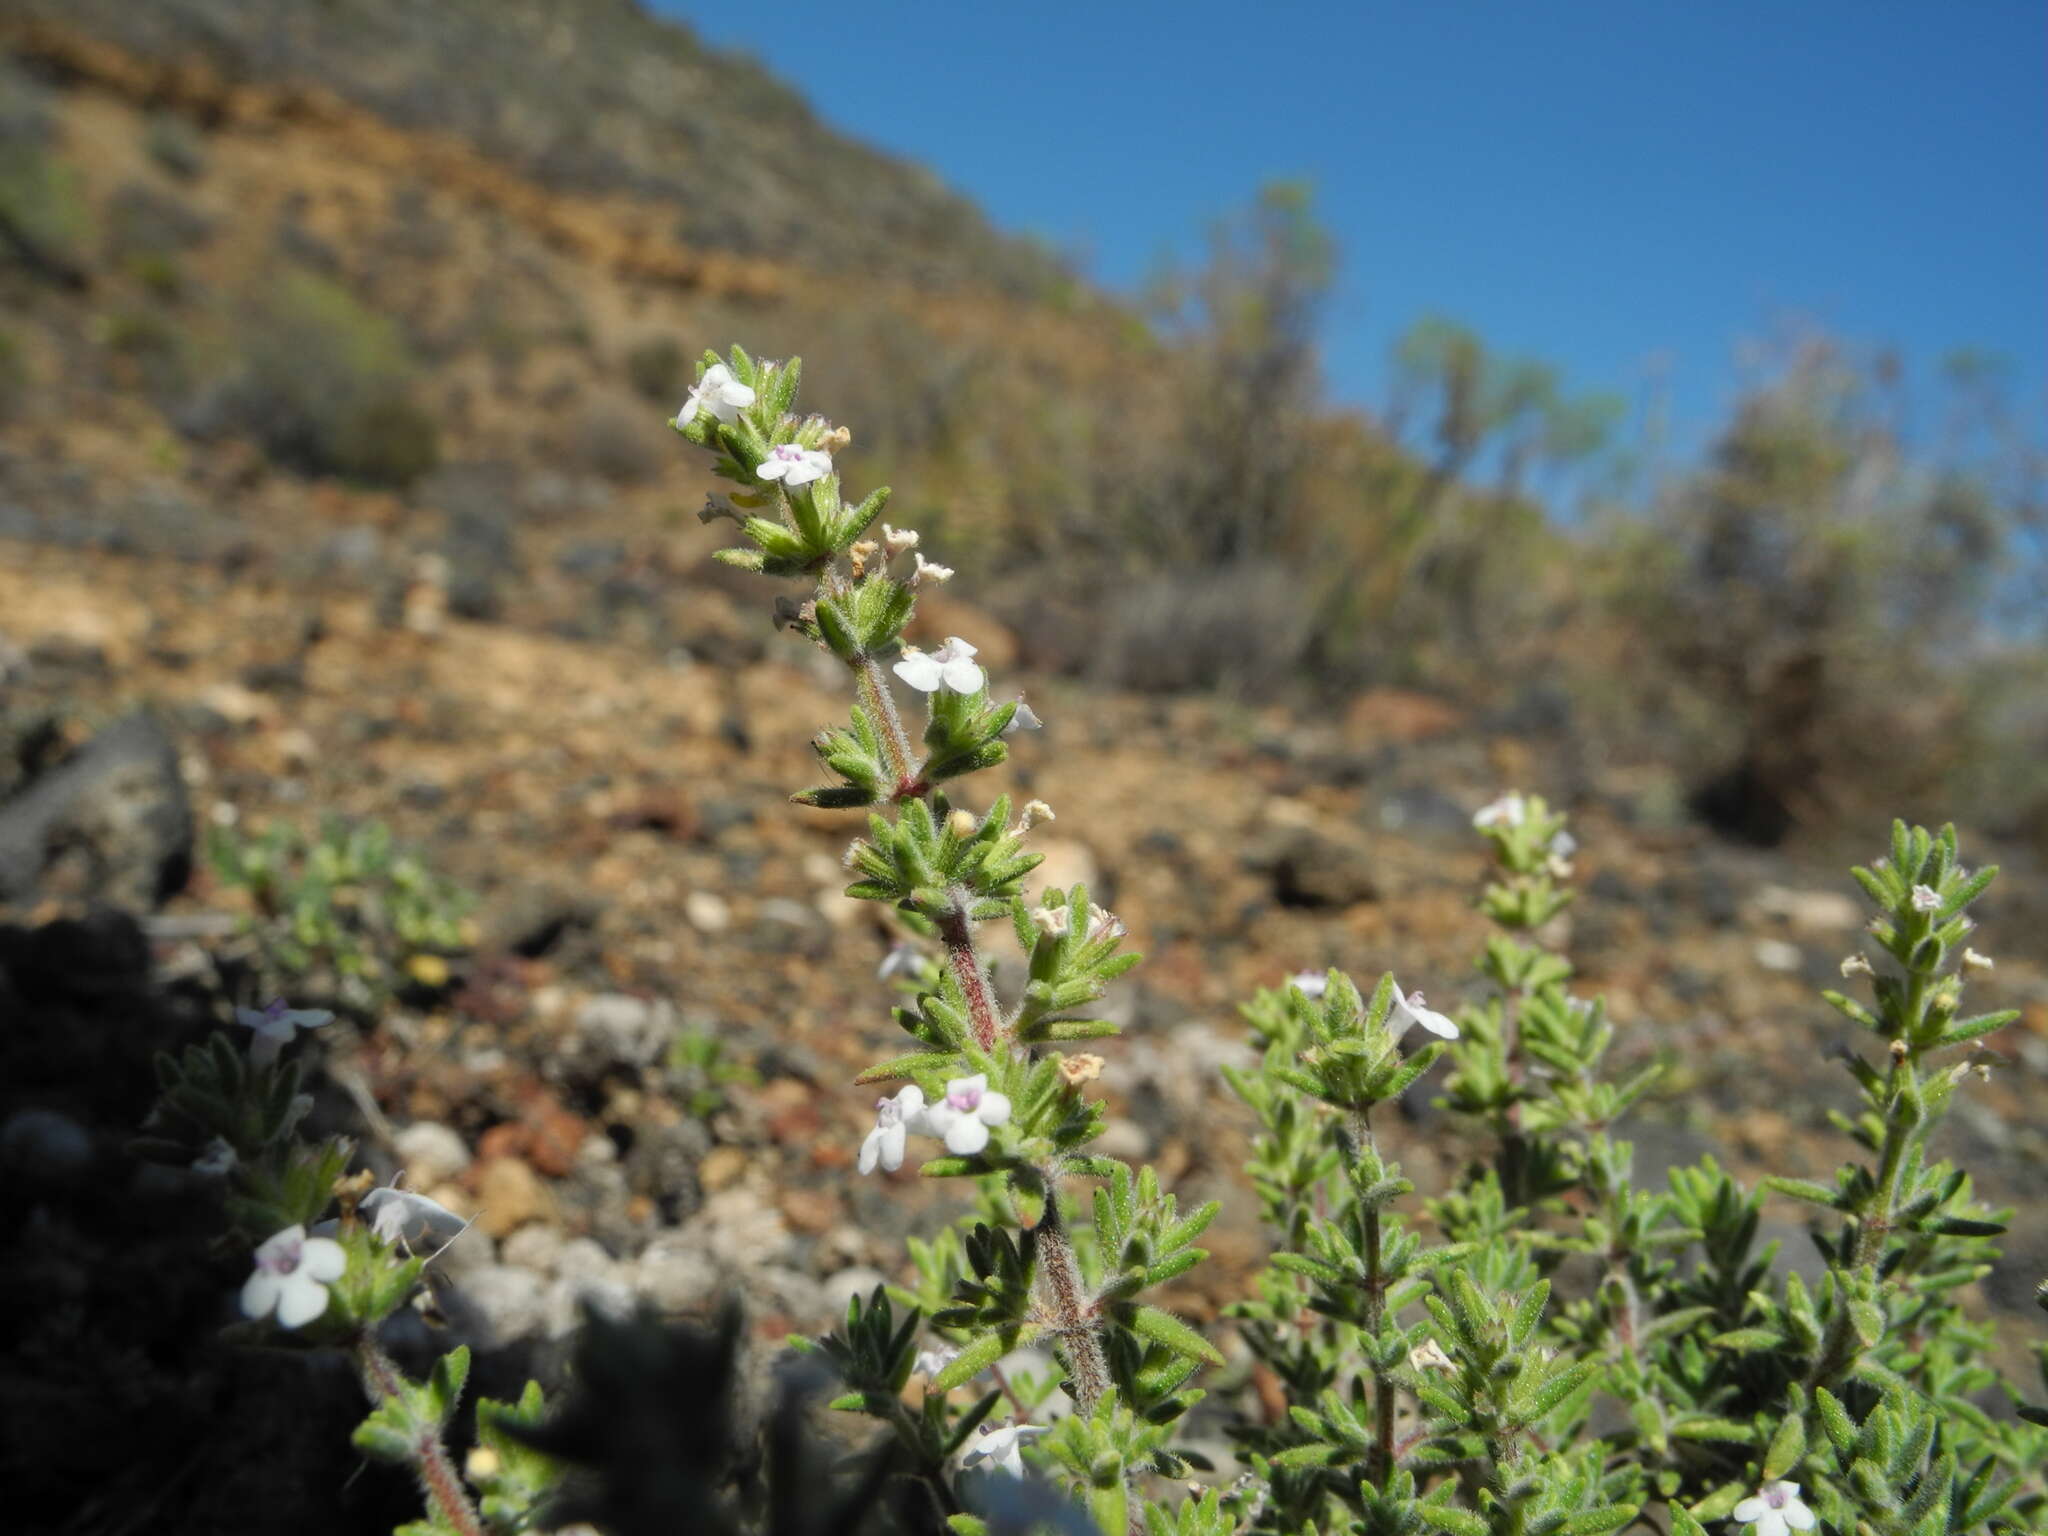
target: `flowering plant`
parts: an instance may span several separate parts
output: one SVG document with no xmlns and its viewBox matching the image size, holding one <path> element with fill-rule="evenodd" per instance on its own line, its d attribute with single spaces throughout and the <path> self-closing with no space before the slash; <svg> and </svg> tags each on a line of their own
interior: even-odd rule
<svg viewBox="0 0 2048 1536">
<path fill-rule="evenodd" d="M 737 1311 L 710 1335 L 593 1318 L 578 1358 L 579 1393 L 550 1418 L 534 1386 L 515 1404 L 480 1404 L 466 1490 L 443 1443 L 468 1371 L 466 1350 L 449 1351 L 417 1382 L 394 1366 L 377 1335 L 461 1224 L 425 1198 L 349 1176 L 346 1143 L 306 1143 L 293 1038 L 325 1020 L 277 1007 L 247 1014 L 248 1055 L 222 1035 L 163 1067 L 153 1146 L 228 1181 L 227 1220 L 252 1253 L 243 1326 L 353 1351 L 374 1407 L 356 1443 L 417 1471 L 428 1514 L 408 1531 L 518 1532 L 575 1515 L 608 1530 L 911 1531 L 973 1536 L 1035 1528 L 1173 1536 L 1344 1531 L 1366 1536 L 1595 1536 L 1612 1531 L 2016 1536 L 2048 1520 L 2048 1418 L 1987 1363 L 1992 1331 L 1965 1315 L 1957 1293 L 1987 1271 L 2008 1213 L 1986 1210 L 1930 1140 L 1974 1071 L 1976 1043 L 2015 1016 L 1963 1011 L 1966 980 L 1990 964 L 1965 942 L 1994 870 L 1964 868 L 1954 832 L 1895 826 L 1887 856 L 1854 874 L 1875 907 L 1869 946 L 1842 966 L 1868 993 L 1825 1000 L 1877 1042 L 1874 1056 L 1845 1053 L 1862 1108 L 1835 1120 L 1861 1151 L 1828 1182 L 1783 1175 L 1747 1190 L 1710 1158 L 1647 1185 L 1615 1128 L 1660 1074 L 1609 1070 L 1618 1026 L 1547 941 L 1572 894 L 1574 838 L 1541 797 L 1510 793 L 1473 817 L 1496 862 L 1478 905 L 1495 926 L 1476 965 L 1488 994 L 1445 1013 L 1386 973 L 1366 987 L 1334 968 L 1258 992 L 1242 1009 L 1260 1060 L 1226 1076 L 1258 1126 L 1247 1170 L 1275 1250 L 1230 1317 L 1235 1358 L 1172 1311 L 1166 1287 L 1200 1263 L 1214 1202 L 1186 1211 L 1158 1173 L 1104 1152 L 1101 1043 L 1119 1032 L 1097 1004 L 1133 964 L 1124 924 L 1079 886 L 1026 899 L 1042 803 L 974 802 L 968 783 L 1038 721 L 1019 697 L 999 697 L 974 644 L 956 635 L 929 653 L 903 643 L 921 588 L 952 575 L 880 518 L 888 493 L 849 500 L 835 465 L 851 434 L 793 411 L 800 368 L 734 352 L 706 359 L 675 424 L 736 488 L 702 513 L 739 529 L 726 563 L 807 585 L 776 619 L 845 667 L 855 702 L 812 742 L 827 779 L 792 799 L 866 815 L 846 854 L 849 896 L 886 905 L 907 935 L 882 966 L 909 1049 L 871 1064 L 858 1081 L 889 1086 L 856 1153 L 859 1176 L 956 1180 L 964 1214 L 910 1250 L 905 1281 L 852 1299 L 839 1328 L 796 1349 L 833 1381 L 832 1408 L 880 1427 L 837 1485 L 815 1465 L 799 1393 L 780 1393 L 764 1427 L 740 1429 Z M 1444 1189 L 1422 1200 L 1395 1157 L 1426 1080 L 1468 1160 Z M 1767 1192 L 1812 1205 L 1823 1275 L 1809 1284 L 1758 1237 Z M 1179 1438 L 1197 1408 L 1238 1452 L 1234 1470 Z M 891 678 L 923 701 L 923 722 L 907 724 Z M 565 1466 L 581 1471 L 565 1502 L 548 1504 Z M 1007 933 L 1017 958 L 997 965 L 990 936 Z"/>
<path fill-rule="evenodd" d="M 1094 1006 L 1135 959 L 1120 923 L 1077 888 L 1029 906 L 1021 892 L 1038 807 L 970 806 L 962 779 L 1004 760 L 1022 701 L 998 701 L 972 644 L 956 635 L 929 654 L 901 642 L 921 583 L 943 567 L 891 568 L 919 542 L 908 529 L 869 538 L 887 493 L 849 501 L 830 467 L 802 480 L 781 468 L 847 445 L 847 432 L 791 413 L 800 365 L 757 362 L 736 348 L 727 364 L 712 354 L 677 426 L 740 489 L 703 514 L 736 522 L 744 542 L 718 558 L 812 587 L 784 622 L 846 665 L 857 700 L 813 745 L 835 782 L 796 794 L 802 804 L 867 810 L 867 832 L 848 849 L 849 895 L 886 904 L 937 953 L 911 971 L 896 1017 L 915 1049 L 871 1066 L 862 1082 L 896 1083 L 859 1152 L 861 1172 L 894 1171 L 929 1137 L 923 1177 L 975 1180 L 972 1214 L 913 1250 L 917 1281 L 851 1303 L 844 1327 L 819 1343 L 846 1388 L 834 1405 L 883 1422 L 926 1521 L 972 1536 L 1009 1509 L 985 1479 L 1036 1471 L 1078 1495 L 1103 1531 L 1347 1530 L 1479 1536 L 1582 1536 L 1639 1525 L 1684 1536 L 1724 1520 L 1759 1531 L 2016 1531 L 2048 1511 L 2048 1439 L 1995 1406 L 2014 1394 L 1982 1361 L 1989 1335 L 1954 1303 L 1956 1288 L 1983 1273 L 2004 1218 L 1973 1203 L 1967 1176 L 1928 1154 L 1928 1138 L 1971 1065 L 1946 1059 L 2015 1016 L 1961 1014 L 1967 912 L 1996 872 L 1961 868 L 1954 833 L 1896 827 L 1888 859 L 1855 874 L 1879 910 L 1869 929 L 1888 969 L 1860 960 L 1874 1004 L 1829 992 L 1827 1001 L 1882 1042 L 1884 1062 L 1851 1061 L 1865 1111 L 1840 1123 L 1872 1157 L 1824 1184 L 1775 1177 L 1770 1190 L 1833 1211 L 1841 1231 L 1815 1234 L 1829 1267 L 1818 1288 L 1774 1269 L 1775 1244 L 1756 1244 L 1762 1201 L 1708 1159 L 1646 1189 L 1614 1125 L 1656 1082 L 1654 1066 L 1617 1081 L 1602 1066 L 1617 1031 L 1600 1001 L 1572 995 L 1570 963 L 1539 940 L 1569 900 L 1575 840 L 1543 799 L 1511 792 L 1473 817 L 1499 865 L 1479 904 L 1498 929 L 1478 963 L 1494 995 L 1449 1017 L 1383 975 L 1368 994 L 1337 970 L 1258 995 L 1244 1010 L 1264 1062 L 1230 1080 L 1261 1125 L 1249 1171 L 1280 1250 L 1235 1319 L 1253 1358 L 1281 1384 L 1284 1411 L 1234 1415 L 1245 1475 L 1174 1500 L 1167 1485 L 1204 1462 L 1173 1443 L 1218 1349 L 1147 1294 L 1199 1263 L 1214 1204 L 1184 1213 L 1156 1176 L 1094 1148 L 1104 1114 L 1085 1089 L 1104 1063 L 1059 1048 L 1117 1034 Z M 1426 1230 L 1398 1209 L 1414 1188 L 1382 1149 L 1373 1113 L 1401 1100 L 1441 1061 L 1450 1067 L 1439 1099 L 1481 1151 L 1450 1189 L 1422 1204 Z M 1015 983 L 991 972 L 980 930 L 1009 926 L 1025 958 Z M 905 726 L 884 667 L 927 701 L 921 734 Z"/>
</svg>

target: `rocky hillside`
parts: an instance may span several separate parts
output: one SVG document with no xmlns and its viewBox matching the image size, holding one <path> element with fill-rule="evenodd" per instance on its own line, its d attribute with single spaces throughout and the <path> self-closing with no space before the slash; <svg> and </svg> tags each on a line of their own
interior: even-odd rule
<svg viewBox="0 0 2048 1536">
<path fill-rule="evenodd" d="M 662 203 L 670 239 L 701 249 L 928 286 L 984 286 L 1014 297 L 1035 297 L 1066 284 L 1066 275 L 1042 250 L 995 231 L 977 208 L 920 168 L 838 135 L 818 122 L 808 103 L 751 60 L 706 47 L 683 25 L 653 17 L 633 0 L 355 0 L 309 5 L 293 0 L 171 0 L 139 7 L 108 0 L 25 0 L 12 15 L 122 50 L 166 103 L 242 93 L 295 93 L 310 104 L 329 94 L 404 130 L 457 140 L 552 191 Z"/>
<path fill-rule="evenodd" d="M 901 1259 L 901 1236 L 942 1219 L 935 1190 L 849 1171 L 871 1101 L 847 1080 L 891 1038 L 876 914 L 841 897 L 845 820 L 788 806 L 844 681 L 773 625 L 760 590 L 723 581 L 692 513 L 708 483 L 664 425 L 696 348 L 726 341 L 809 356 L 805 400 L 854 424 L 846 471 L 861 486 L 898 478 L 901 514 L 943 559 L 1015 531 L 970 494 L 1001 463 L 1021 509 L 1111 489 L 1101 439 L 1147 421 L 1146 338 L 914 170 L 833 138 L 758 71 L 747 100 L 705 108 L 711 55 L 623 2 L 18 0 L 0 18 L 0 1118 L 0 1315 L 17 1326 L 0 1379 L 0 1484 L 76 1501 L 75 1530 L 266 1528 L 387 1530 L 404 1480 L 351 1474 L 352 1386 L 216 1347 L 240 1260 L 208 1251 L 206 1191 L 128 1156 L 155 1052 L 197 1038 L 278 976 L 245 931 L 260 905 L 204 853 L 203 838 L 374 820 L 481 900 L 434 952 L 402 955 L 389 1001 L 353 1010 L 324 1043 L 317 1121 L 482 1221 L 449 1257 L 443 1307 L 494 1392 L 555 1361 L 582 1297 L 691 1310 L 737 1286 L 765 1335 L 814 1326 Z M 1259 1254 L 1238 1171 L 1247 1127 L 1213 1070 L 1244 1052 L 1235 1001 L 1303 966 L 1395 969 L 1445 1007 L 1469 986 L 1482 856 L 1468 817 L 1507 783 L 1549 794 L 1577 815 L 1582 895 L 1560 937 L 1627 1035 L 1626 1058 L 1671 1066 L 1631 1133 L 1653 1167 L 1714 1147 L 1741 1170 L 1820 1175 L 1843 1151 L 1825 1110 L 1846 1102 L 1831 1015 L 1815 996 L 1856 941 L 1859 911 L 1834 859 L 1730 848 L 1687 817 L 1688 766 L 1604 752 L 1555 684 L 1485 708 L 1385 686 L 1315 711 L 1103 689 L 1039 666 L 1061 638 L 969 605 L 1000 585 L 923 604 L 924 634 L 971 633 L 1000 682 L 1025 686 L 1047 724 L 1003 773 L 1059 810 L 1050 877 L 1087 880 L 1152 957 L 1119 993 L 1130 1031 L 1104 1080 L 1119 1150 L 1149 1156 L 1186 1198 L 1224 1195 L 1231 1211 L 1178 1307 L 1213 1321 Z M 2047 881 L 1975 831 L 1965 846 L 2014 866 L 1986 914 L 1990 1004 L 2026 1010 L 1956 1118 L 1955 1141 L 1993 1199 L 2038 1189 L 2048 1150 L 2034 1106 L 2048 1062 Z M 1426 1192 L 1462 1152 L 1429 1112 L 1400 1131 L 1402 1162 Z M 1989 1309 L 2020 1304 L 2048 1256 L 2028 1231 L 1978 1298 Z M 1218 653 L 1249 644 L 1235 587 L 1217 584 Z M 156 1448 L 106 1479 L 104 1446 L 143 1425 Z M 1771 1210 L 1790 1252 L 1811 1253 L 1790 1206 Z M 304 1488 L 346 1489 L 309 1513 Z"/>
</svg>

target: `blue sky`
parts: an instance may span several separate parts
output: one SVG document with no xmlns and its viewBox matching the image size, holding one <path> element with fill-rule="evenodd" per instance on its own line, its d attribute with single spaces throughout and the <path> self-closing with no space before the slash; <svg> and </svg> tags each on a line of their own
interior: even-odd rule
<svg viewBox="0 0 2048 1536">
<path fill-rule="evenodd" d="M 1163 252 L 1195 253 L 1206 225 L 1275 177 L 1308 178 L 1345 257 L 1325 348 L 1335 395 L 1370 406 L 1383 398 L 1389 341 L 1421 314 L 1439 312 L 1469 323 L 1497 348 L 1547 359 L 1577 385 L 1642 397 L 1653 371 L 1668 379 L 1676 448 L 1696 447 L 1738 389 L 1741 344 L 1810 321 L 1856 344 L 1895 346 L 1919 378 L 1953 347 L 2001 352 L 2036 430 L 2048 411 L 2048 7 L 2035 0 L 1970 0 L 1970 4 L 1637 0 L 1418 0 L 1373 4 L 925 4 L 718 6 L 659 0 L 716 45 L 748 51 L 801 90 L 831 125 L 927 164 L 1006 227 L 1043 235 L 1111 287 L 1137 284 Z"/>
</svg>

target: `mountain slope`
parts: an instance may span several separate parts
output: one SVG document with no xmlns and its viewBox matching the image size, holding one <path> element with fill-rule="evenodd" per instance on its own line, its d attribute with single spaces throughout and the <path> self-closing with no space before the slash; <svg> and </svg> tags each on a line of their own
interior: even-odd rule
<svg viewBox="0 0 2048 1536">
<path fill-rule="evenodd" d="M 102 39 L 172 75 L 205 74 L 228 85 L 295 83 L 327 89 L 400 127 L 449 133 L 556 191 L 674 200 L 676 239 L 698 247 L 924 284 L 986 286 L 1014 296 L 1034 295 L 1065 281 L 1059 265 L 1038 247 L 997 233 L 970 201 L 944 188 L 929 172 L 841 136 L 820 122 L 801 98 L 749 59 L 708 48 L 682 25 L 652 16 L 630 0 L 347 0 L 313 4 L 298 0 L 16 0 L 15 15 Z"/>
</svg>

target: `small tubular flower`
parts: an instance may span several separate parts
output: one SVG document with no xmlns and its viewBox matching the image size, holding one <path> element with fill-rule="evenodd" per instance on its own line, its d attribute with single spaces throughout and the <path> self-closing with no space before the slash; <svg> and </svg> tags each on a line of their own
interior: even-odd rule
<svg viewBox="0 0 2048 1536">
<path fill-rule="evenodd" d="M 1512 827 L 1521 825 L 1526 815 L 1526 807 L 1523 797 L 1517 792 L 1509 792 L 1480 809 L 1473 817 L 1473 827 L 1481 830 L 1498 826 Z"/>
<path fill-rule="evenodd" d="M 1002 729 L 1002 734 L 1007 737 L 1019 731 L 1040 729 L 1043 723 L 1020 695 L 1011 718 Z"/>
<path fill-rule="evenodd" d="M 1025 1474 L 1020 1452 L 1023 1441 L 1046 1432 L 1047 1426 L 1024 1424 L 1014 1424 L 996 1428 L 984 1424 L 980 1430 L 979 1438 L 968 1447 L 962 1457 L 962 1466 L 973 1467 L 986 1462 L 991 1468 L 1021 1479 Z"/>
<path fill-rule="evenodd" d="M 1406 994 L 1396 985 L 1393 994 L 1393 1006 L 1387 1022 L 1393 1037 L 1398 1041 L 1414 1024 L 1420 1024 L 1428 1031 L 1446 1039 L 1458 1039 L 1460 1034 L 1457 1024 L 1447 1016 L 1426 1006 L 1423 994 L 1419 991 Z"/>
<path fill-rule="evenodd" d="M 1326 994 L 1328 982 L 1327 974 L 1323 972 L 1303 971 L 1289 977 L 1289 984 L 1311 999 L 1322 999 Z"/>
<path fill-rule="evenodd" d="M 927 653 L 912 647 L 905 647 L 902 658 L 892 668 L 895 674 L 918 692 L 932 693 L 944 688 L 967 696 L 982 690 L 985 679 L 983 669 L 972 660 L 978 649 L 960 637 L 952 636 L 938 650 Z"/>
<path fill-rule="evenodd" d="M 988 1090 L 986 1076 L 979 1074 L 971 1077 L 948 1081 L 944 1098 L 925 1111 L 924 1118 L 931 1134 L 938 1135 L 955 1155 L 971 1155 L 982 1150 L 989 1141 L 989 1128 L 1007 1123 L 1011 1114 L 1011 1102 L 1006 1095 Z"/>
<path fill-rule="evenodd" d="M 297 1030 L 319 1028 L 332 1022 L 334 1015 L 328 1010 L 296 1010 L 288 1008 L 282 999 L 275 999 L 263 1009 L 236 1008 L 236 1021 L 254 1032 L 250 1048 L 250 1059 L 257 1067 L 267 1066 L 276 1061 Z"/>
<path fill-rule="evenodd" d="M 709 366 L 688 395 L 676 419 L 677 426 L 689 426 L 697 417 L 700 410 L 708 409 L 717 420 L 726 424 L 735 423 L 739 409 L 753 405 L 757 397 L 754 389 L 738 380 L 724 363 Z"/>
<path fill-rule="evenodd" d="M 1816 1523 L 1816 1516 L 1799 1497 L 1800 1484 L 1787 1481 L 1777 1481 L 1763 1485 L 1754 1496 L 1736 1505 L 1731 1517 L 1737 1524 L 1755 1527 L 1755 1536 L 1785 1536 L 1792 1530 L 1811 1530 Z"/>
<path fill-rule="evenodd" d="M 923 1092 L 918 1086 L 910 1083 L 893 1096 L 879 1099 L 876 1106 L 876 1123 L 864 1140 L 859 1153 L 858 1168 L 862 1174 L 873 1172 L 877 1165 L 892 1173 L 901 1167 L 909 1133 L 938 1134 L 930 1125 Z"/>
<path fill-rule="evenodd" d="M 326 1286 L 341 1278 L 346 1269 L 346 1254 L 340 1244 L 325 1237 L 309 1237 L 302 1225 L 293 1225 L 273 1235 L 255 1250 L 255 1271 L 244 1284 L 240 1299 L 243 1314 L 256 1320 L 274 1313 L 280 1326 L 297 1329 L 324 1314 L 329 1298 Z"/>
<path fill-rule="evenodd" d="M 443 1246 L 466 1230 L 467 1224 L 462 1218 L 430 1198 L 415 1192 L 393 1188 L 377 1188 L 363 1197 L 358 1209 L 370 1217 L 373 1233 L 387 1242 L 403 1242 L 412 1249 Z"/>
<path fill-rule="evenodd" d="M 914 553 L 915 567 L 908 583 L 914 590 L 927 582 L 937 585 L 950 580 L 955 573 L 953 568 L 928 560 L 920 553 Z"/>
<path fill-rule="evenodd" d="M 779 481 L 789 488 L 795 488 L 818 480 L 832 472 L 832 461 L 829 455 L 819 450 L 809 449 L 791 443 L 775 446 L 757 469 L 757 477 L 763 481 Z"/>
<path fill-rule="evenodd" d="M 1931 887 L 1924 884 L 1917 884 L 1911 888 L 1910 903 L 1914 911 L 1922 914 L 1936 912 L 1942 906 L 1939 894 Z"/>
</svg>

